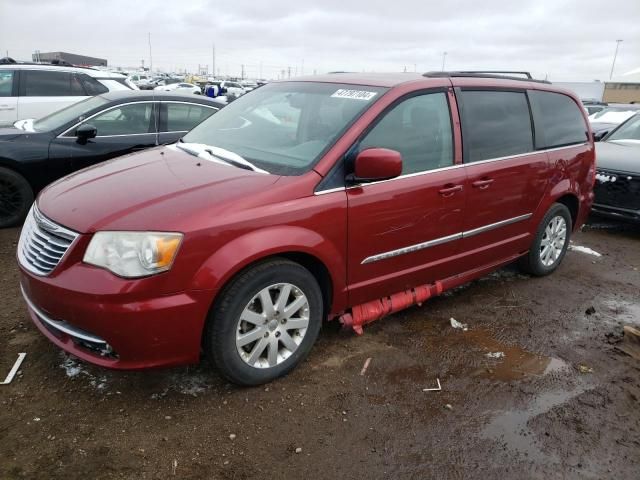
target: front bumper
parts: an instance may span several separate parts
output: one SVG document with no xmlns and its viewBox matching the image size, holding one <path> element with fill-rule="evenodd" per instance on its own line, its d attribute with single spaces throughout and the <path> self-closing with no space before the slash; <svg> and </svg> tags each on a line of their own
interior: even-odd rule
<svg viewBox="0 0 640 480">
<path fill-rule="evenodd" d="M 635 210 L 617 207 L 613 207 L 608 205 L 602 204 L 594 203 L 592 210 L 593 213 L 602 216 L 610 218 L 615 219 L 634 222 L 640 222 L 640 210 Z"/>
<path fill-rule="evenodd" d="M 69 289 L 46 278 L 37 277 L 21 269 L 21 286 L 31 318 L 38 329 L 53 343 L 62 349 L 86 361 L 105 367 L 117 369 L 138 369 L 194 363 L 199 362 L 202 331 L 213 295 L 211 291 L 197 290 L 150 298 L 144 294 L 134 295 L 124 292 L 120 295 L 100 295 L 92 292 Z"/>
</svg>

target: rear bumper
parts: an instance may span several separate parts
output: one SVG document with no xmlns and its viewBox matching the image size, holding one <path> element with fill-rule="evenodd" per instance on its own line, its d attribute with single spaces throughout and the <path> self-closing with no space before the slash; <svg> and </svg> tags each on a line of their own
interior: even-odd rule
<svg viewBox="0 0 640 480">
<path fill-rule="evenodd" d="M 614 219 L 636 222 L 640 222 L 640 210 L 635 210 L 622 208 L 618 207 L 614 207 L 602 204 L 594 203 L 592 208 L 592 212 L 598 215 Z"/>
<path fill-rule="evenodd" d="M 114 369 L 140 369 L 194 363 L 199 362 L 202 331 L 213 294 L 209 291 L 190 291 L 152 298 L 132 298 L 123 294 L 122 299 L 115 296 L 103 296 L 75 291 L 44 281 L 22 270 L 21 287 L 31 318 L 38 329 L 53 343 L 62 349 L 88 362 Z"/>
</svg>

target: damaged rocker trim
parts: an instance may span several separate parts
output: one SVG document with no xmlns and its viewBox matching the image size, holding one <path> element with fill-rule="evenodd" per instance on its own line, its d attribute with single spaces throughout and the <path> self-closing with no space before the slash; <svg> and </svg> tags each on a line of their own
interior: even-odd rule
<svg viewBox="0 0 640 480">
<path fill-rule="evenodd" d="M 360 264 L 365 264 L 372 263 L 410 253 L 457 240 L 470 237 L 495 229 L 515 223 L 526 220 L 532 217 L 532 213 L 522 215 L 507 219 L 470 230 L 443 237 L 438 238 L 398 249 L 370 256 L 364 259 Z"/>
</svg>

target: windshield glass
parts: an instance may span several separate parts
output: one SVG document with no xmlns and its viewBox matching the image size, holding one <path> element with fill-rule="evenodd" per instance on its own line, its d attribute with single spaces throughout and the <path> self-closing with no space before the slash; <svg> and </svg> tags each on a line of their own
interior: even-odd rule
<svg viewBox="0 0 640 480">
<path fill-rule="evenodd" d="M 386 88 L 365 86 L 306 82 L 284 82 L 269 84 L 237 99 L 196 127 L 183 138 L 184 142 L 218 147 L 234 153 L 268 172 L 280 175 L 299 175 L 309 170 L 313 165 L 355 119 L 387 90 Z"/>
<path fill-rule="evenodd" d="M 640 140 L 640 114 L 636 114 L 635 116 L 622 125 L 610 135 L 607 141 L 618 140 Z"/>
<path fill-rule="evenodd" d="M 37 132 L 51 131 L 59 128 L 71 122 L 76 122 L 84 120 L 86 113 L 109 102 L 109 101 L 99 96 L 95 96 L 76 103 L 57 111 L 34 122 L 34 130 Z"/>
</svg>

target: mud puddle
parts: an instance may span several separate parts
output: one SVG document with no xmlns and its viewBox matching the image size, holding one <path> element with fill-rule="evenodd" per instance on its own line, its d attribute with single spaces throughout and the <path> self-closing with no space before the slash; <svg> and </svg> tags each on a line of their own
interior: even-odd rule
<svg viewBox="0 0 640 480">
<path fill-rule="evenodd" d="M 636 326 L 640 326 L 640 304 L 617 299 L 607 299 L 602 302 L 604 306 L 604 313 L 609 317 L 614 317 L 611 318 L 622 322 L 625 324 L 632 324 Z"/>
<path fill-rule="evenodd" d="M 470 375 L 496 379 L 502 381 L 509 381 L 521 379 L 528 376 L 540 376 L 570 369 L 569 365 L 559 358 L 545 356 L 532 353 L 517 345 L 508 345 L 494 338 L 487 330 L 480 329 L 466 331 L 461 334 L 471 349 L 475 350 L 482 355 L 484 366 L 473 371 Z"/>
<path fill-rule="evenodd" d="M 528 422 L 538 416 L 547 413 L 552 409 L 564 404 L 572 399 L 585 392 L 588 388 L 587 384 L 580 383 L 571 390 L 559 389 L 537 395 L 525 408 L 509 410 L 499 414 L 492 419 L 481 432 L 481 438 L 496 440 L 510 450 L 523 454 L 531 461 L 542 462 L 560 462 L 555 453 L 545 453 L 542 449 L 542 442 L 538 441 L 535 434 L 528 426 Z"/>
</svg>

